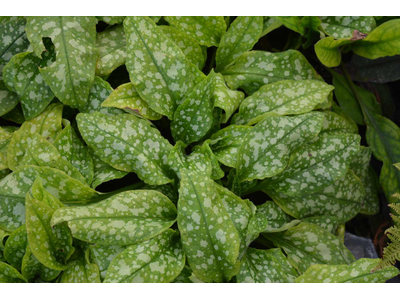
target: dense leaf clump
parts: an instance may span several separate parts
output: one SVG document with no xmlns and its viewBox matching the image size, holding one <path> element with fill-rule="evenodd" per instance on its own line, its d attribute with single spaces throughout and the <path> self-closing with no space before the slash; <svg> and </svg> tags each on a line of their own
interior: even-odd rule
<svg viewBox="0 0 400 300">
<path fill-rule="evenodd" d="M 376 215 L 380 208 L 378 193 L 380 184 L 389 203 L 398 201 L 393 195 L 400 192 L 400 172 L 393 164 L 400 162 L 400 128 L 386 116 L 374 93 L 354 84 L 352 78 L 365 78 L 370 72 L 357 72 L 342 61 L 342 69 L 325 69 L 341 65 L 342 53 L 352 53 L 356 59 L 376 59 L 400 54 L 400 20 L 374 17 L 213 17 L 0 17 L 0 226 L 0 282 L 366 282 L 384 282 L 400 273 L 396 268 L 377 259 L 356 259 L 344 244 L 344 225 L 359 214 Z M 370 164 L 372 155 L 383 164 L 378 183 L 375 169 Z M 284 46 L 275 43 L 274 31 L 283 33 Z M 398 230 L 390 229 L 391 239 L 398 243 Z M 358 125 L 366 130 L 366 144 L 362 139 Z M 398 252 L 387 259 L 394 264 Z M 395 253 L 394 244 L 384 254 Z"/>
</svg>

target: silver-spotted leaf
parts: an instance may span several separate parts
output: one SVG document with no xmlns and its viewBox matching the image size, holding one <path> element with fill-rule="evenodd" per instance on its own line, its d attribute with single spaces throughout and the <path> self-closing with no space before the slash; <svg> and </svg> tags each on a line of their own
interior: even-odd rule
<svg viewBox="0 0 400 300">
<path fill-rule="evenodd" d="M 294 220 L 281 208 L 273 201 L 268 201 L 261 205 L 257 206 L 256 214 L 258 218 L 264 218 L 267 222 L 267 226 L 261 228 L 260 232 L 279 232 L 284 231 L 296 225 L 301 222 L 298 220 Z"/>
<path fill-rule="evenodd" d="M 171 181 L 166 161 L 168 155 L 172 148 L 169 142 L 161 136 L 160 132 L 156 129 L 148 122 L 135 116 L 127 114 L 123 114 L 118 116 L 108 116 L 98 113 L 80 114 L 77 117 L 78 126 L 83 138 L 86 142 L 102 160 L 118 170 L 137 173 L 140 179 L 149 184 L 165 184 Z"/>
<path fill-rule="evenodd" d="M 40 276 L 41 279 L 47 281 L 51 281 L 58 277 L 61 272 L 60 270 L 55 270 L 47 267 L 40 263 L 37 259 L 33 254 L 31 250 L 29 244 L 26 249 L 26 252 L 23 258 L 22 263 L 21 273 L 28 281 L 33 279 L 37 276 Z"/>
<path fill-rule="evenodd" d="M 127 246 L 109 245 L 101 245 L 97 244 L 95 245 L 90 245 L 90 251 L 92 260 L 93 259 L 94 263 L 96 263 L 99 268 L 100 276 L 103 281 L 106 277 L 107 271 L 113 259 L 120 253 L 127 248 L 125 247 Z"/>
<path fill-rule="evenodd" d="M 111 263 L 106 276 L 105 282 L 134 283 L 168 283 L 175 279 L 181 272 L 185 264 L 185 256 L 178 234 L 169 228 L 168 230 L 160 234 L 149 240 L 129 246 L 115 257 Z"/>
<path fill-rule="evenodd" d="M 24 283 L 28 281 L 16 270 L 16 269 L 9 265 L 5 263 L 0 261 L 0 283 Z"/>
<path fill-rule="evenodd" d="M 308 217 L 303 219 L 302 222 L 311 223 L 311 224 L 315 224 L 329 232 L 334 235 L 336 235 L 336 233 L 339 227 L 340 223 L 339 219 L 336 216 L 324 215 L 322 216 Z"/>
<path fill-rule="evenodd" d="M 60 279 L 60 283 L 101 283 L 99 268 L 96 263 L 92 263 L 89 259 L 89 252 L 87 249 L 84 254 L 82 250 L 79 256 L 78 254 L 75 259 L 70 262 L 67 269 L 63 271 L 62 275 Z"/>
<path fill-rule="evenodd" d="M 3 254 L 6 261 L 17 270 L 21 270 L 22 262 L 23 258 L 25 254 L 28 241 L 27 238 L 27 234 L 26 230 L 25 225 L 23 225 L 12 232 L 8 238 L 5 244 Z"/>
<path fill-rule="evenodd" d="M 110 25 L 121 24 L 123 22 L 126 17 L 124 16 L 96 16 L 96 18 Z"/>
<path fill-rule="evenodd" d="M 348 133 L 352 133 L 357 134 L 358 132 L 358 128 L 356 124 L 346 115 L 339 115 L 338 113 L 331 111 L 324 111 L 324 119 L 322 124 L 322 128 L 319 134 L 319 137 L 330 135 L 339 135 Z"/>
<path fill-rule="evenodd" d="M 372 31 L 376 27 L 376 23 L 374 17 L 370 16 L 321 16 L 320 18 L 322 22 L 321 26 L 328 35 L 332 36 L 336 39 L 347 38 L 352 38 L 354 30 L 356 30 L 366 34 Z"/>
<path fill-rule="evenodd" d="M 71 229 L 73 236 L 81 240 L 93 243 L 108 245 L 128 245 L 149 239 L 159 234 L 167 229 L 175 223 L 176 219 L 176 207 L 168 198 L 159 192 L 146 190 L 136 190 L 119 193 L 95 204 L 79 207 L 67 207 L 57 210 L 53 216 L 52 221 L 53 225 L 68 221 L 68 225 Z"/>
</svg>

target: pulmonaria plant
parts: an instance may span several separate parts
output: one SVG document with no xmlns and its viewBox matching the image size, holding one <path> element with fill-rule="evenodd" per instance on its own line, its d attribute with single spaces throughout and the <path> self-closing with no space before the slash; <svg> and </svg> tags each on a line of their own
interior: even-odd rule
<svg viewBox="0 0 400 300">
<path fill-rule="evenodd" d="M 380 182 L 388 196 L 400 187 L 400 176 L 391 164 L 400 161 L 398 142 L 381 132 L 400 135 L 400 129 L 377 112 L 377 102 L 363 89 L 354 85 L 345 70 L 340 74 L 332 70 L 333 85 L 326 83 L 302 53 L 294 47 L 281 52 L 256 50 L 260 39 L 282 25 L 305 37 L 307 44 L 313 44 L 316 32 L 325 37 L 315 45 L 317 56 L 329 67 L 340 57 L 340 45 L 362 56 L 374 58 L 396 54 L 392 47 L 400 42 L 382 33 L 398 34 L 399 19 L 391 20 L 377 27 L 374 17 L 319 18 L 314 17 L 167 17 L 0 17 L 0 116 L 12 125 L 0 127 L 0 282 L 362 282 L 384 282 L 400 272 L 390 265 L 376 270 L 379 259 L 356 259 L 344 245 L 344 224 L 360 213 L 372 215 L 379 211 L 376 180 L 370 162 L 372 153 L 384 163 L 382 174 L 395 173 Z M 367 140 L 371 147 L 361 146 L 356 123 L 367 126 Z M 132 184 L 105 193 L 101 187 L 107 182 L 119 183 L 129 180 Z M 363 40 L 351 38 L 355 31 L 370 34 Z M 348 103 L 358 104 L 358 110 L 349 109 Z M 262 204 L 253 197 L 261 192 Z M 334 93 L 341 107 L 333 102 Z"/>
</svg>

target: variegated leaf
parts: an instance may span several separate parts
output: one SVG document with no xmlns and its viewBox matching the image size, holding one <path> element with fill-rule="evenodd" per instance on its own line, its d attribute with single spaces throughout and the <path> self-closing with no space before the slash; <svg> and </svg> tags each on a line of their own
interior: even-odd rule
<svg viewBox="0 0 400 300">
<path fill-rule="evenodd" d="M 73 236 L 81 240 L 89 242 L 107 245 L 127 245 L 137 243 L 151 238 L 161 233 L 175 223 L 176 219 L 176 209 L 174 204 L 165 196 L 157 191 L 138 190 L 120 193 L 98 203 L 80 207 L 67 207 L 57 210 L 53 216 L 52 221 L 53 225 L 68 221 L 68 225 L 71 229 Z"/>
<path fill-rule="evenodd" d="M 332 111 L 324 111 L 324 119 L 322 125 L 322 129 L 319 134 L 319 138 L 320 137 L 331 135 L 339 135 L 344 134 L 351 133 L 358 134 L 358 127 L 347 115 L 346 118 Z"/>
<path fill-rule="evenodd" d="M 13 134 L 13 130 L 12 132 L 8 132 L 7 127 L 0 127 L 0 170 L 4 170 L 8 169 L 7 156 L 7 151 L 8 145 L 10 141 Z"/>
<path fill-rule="evenodd" d="M 276 203 L 272 201 L 268 201 L 261 205 L 257 206 L 256 215 L 258 215 L 258 218 L 264 218 L 267 222 L 267 226 L 261 228 L 260 232 L 279 232 L 284 231 L 300 223 L 300 220 L 294 220 L 280 207 Z"/>
<path fill-rule="evenodd" d="M 169 228 L 168 230 L 160 234 L 149 240 L 129 246 L 115 257 L 111 263 L 106 276 L 105 282 L 134 283 L 168 283 L 175 279 L 181 272 L 185 264 L 185 256 L 178 234 Z"/>
<path fill-rule="evenodd" d="M 296 148 L 309 141 L 317 135 L 321 129 L 323 118 L 323 114 L 316 112 L 311 112 L 307 114 L 296 116 L 284 116 L 270 117 L 266 118 L 255 126 L 243 139 L 243 143 L 239 150 L 237 165 L 237 174 L 239 181 L 258 179 L 262 179 L 274 176 L 283 171 L 288 166 L 290 155 Z"/>
<path fill-rule="evenodd" d="M 90 245 L 91 257 L 96 265 L 97 264 L 98 268 L 99 266 L 100 276 L 103 281 L 106 277 L 107 271 L 113 259 L 120 253 L 127 248 L 125 247 L 127 246 L 109 245 L 101 245 L 98 244 L 94 245 Z"/>
<path fill-rule="evenodd" d="M 95 17 L 72 17 L 62 16 L 60 17 L 27 17 L 27 23 L 26 28 L 27 36 L 31 43 L 35 54 L 40 57 L 42 52 L 46 50 L 42 40 L 45 37 L 49 37 L 54 45 L 56 53 L 56 61 L 49 66 L 39 69 L 44 79 L 58 99 L 67 105 L 76 108 L 82 109 L 86 104 L 90 88 L 94 81 L 96 62 L 99 52 L 95 45 L 96 33 L 96 21 Z"/>
<path fill-rule="evenodd" d="M 137 173 L 140 178 L 147 183 L 159 185 L 171 182 L 170 176 L 166 161 L 168 153 L 171 151 L 172 147 L 167 140 L 163 138 L 158 130 L 151 126 L 149 122 L 132 115 L 124 114 L 117 116 L 108 116 L 98 113 L 80 114 L 77 117 L 78 126 L 83 138 L 86 142 L 102 160 L 118 170 Z"/>
<path fill-rule="evenodd" d="M 96 16 L 97 19 L 102 21 L 110 25 L 121 24 L 123 22 L 126 17 L 124 16 Z"/>
<path fill-rule="evenodd" d="M 217 158 L 212 151 L 210 147 L 210 140 L 205 140 L 202 145 L 198 145 L 193 148 L 193 154 L 196 154 L 205 155 L 206 158 L 208 158 L 211 164 L 211 173 L 210 178 L 214 180 L 217 180 L 222 178 L 225 176 L 225 172 L 221 169 L 221 167 Z"/>
<path fill-rule="evenodd" d="M 239 125 L 251 125 L 255 124 L 267 116 L 280 115 L 297 115 L 309 112 L 314 109 L 319 104 L 326 102 L 330 93 L 335 88 L 321 81 L 311 80 L 288 80 L 271 83 L 263 86 L 256 92 L 242 102 L 240 106 L 239 111 L 233 118 L 232 123 Z"/>
<path fill-rule="evenodd" d="M 23 258 L 22 263 L 21 273 L 28 281 L 33 279 L 37 276 L 40 276 L 41 279 L 47 281 L 51 281 L 58 277 L 61 272 L 60 270 L 55 270 L 47 267 L 40 263 L 37 259 L 33 254 L 31 250 L 29 244 L 26 249 L 26 252 Z"/>
<path fill-rule="evenodd" d="M 352 38 L 354 30 L 356 30 L 366 34 L 372 31 L 376 27 L 376 23 L 374 17 L 370 16 L 324 16 L 320 17 L 321 21 L 322 21 L 321 26 L 328 35 L 332 36 L 336 39 L 347 38 Z"/>
<path fill-rule="evenodd" d="M 340 223 L 339 219 L 335 216 L 329 215 L 324 215 L 322 216 L 308 217 L 303 219 L 302 222 L 308 223 L 315 224 L 329 232 L 334 235 L 336 235 L 336 233 L 339 227 Z"/>
<path fill-rule="evenodd" d="M 28 241 L 27 238 L 27 232 L 24 224 L 22 226 L 12 232 L 8 238 L 5 244 L 4 251 L 4 257 L 7 262 L 16 269 L 21 271 L 22 261 L 25 254 Z"/>
<path fill-rule="evenodd" d="M 3 262 L 0 262 L 0 283 L 24 283 L 28 281 L 16 270 L 16 269 L 9 265 Z"/>
<path fill-rule="evenodd" d="M 99 268 L 95 263 L 90 262 L 89 257 L 89 250 L 84 251 L 86 252 L 81 251 L 80 255 L 76 255 L 74 260 L 70 262 L 67 269 L 63 271 L 62 275 L 60 279 L 60 283 L 101 283 L 100 277 Z"/>
</svg>

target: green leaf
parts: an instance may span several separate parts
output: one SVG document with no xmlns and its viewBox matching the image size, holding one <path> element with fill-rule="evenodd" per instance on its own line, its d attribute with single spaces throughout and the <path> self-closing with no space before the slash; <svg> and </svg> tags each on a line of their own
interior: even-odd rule
<svg viewBox="0 0 400 300">
<path fill-rule="evenodd" d="M 30 248 L 35 257 L 45 266 L 57 270 L 64 270 L 67 268 L 66 261 L 71 256 L 75 249 L 72 245 L 72 236 L 68 227 L 64 224 L 53 226 L 50 223 L 54 210 L 40 199 L 36 199 L 28 194 L 26 197 L 26 228 Z"/>
<path fill-rule="evenodd" d="M 346 174 L 353 157 L 359 149 L 360 136 L 352 134 L 345 134 L 347 135 L 328 136 L 321 138 L 313 144 L 305 145 L 299 148 L 291 155 L 289 165 L 282 173 L 270 179 L 265 180 L 264 183 L 269 189 L 274 189 L 278 192 L 283 193 L 289 196 L 296 196 L 308 193 L 309 194 L 327 187 Z"/>
<path fill-rule="evenodd" d="M 145 120 L 136 117 L 132 115 L 124 114 L 117 116 L 106 116 L 99 113 L 91 114 L 79 114 L 77 117 L 78 126 L 83 138 L 86 142 L 102 160 L 118 170 L 137 173 L 140 179 L 149 184 L 154 184 L 159 185 L 171 182 L 166 162 L 167 156 L 172 147 L 167 140 L 163 138 L 158 130 L 154 128 Z"/>
<path fill-rule="evenodd" d="M 328 215 L 322 215 L 324 216 L 320 216 L 308 217 L 303 219 L 302 222 L 310 223 L 311 224 L 315 224 L 329 232 L 334 235 L 336 235 L 336 232 L 339 226 L 339 220 L 336 216 Z"/>
<path fill-rule="evenodd" d="M 321 63 L 328 67 L 336 67 L 340 65 L 341 61 L 341 54 L 340 47 L 348 44 L 352 43 L 351 38 L 344 38 L 336 40 L 332 37 L 325 37 L 315 44 L 315 52 L 317 56 Z"/>
<path fill-rule="evenodd" d="M 130 75 L 130 78 L 141 98 L 147 102 L 150 107 L 156 112 L 165 115 L 171 120 L 177 105 L 181 103 L 184 97 L 194 86 L 197 82 L 196 78 L 202 74 L 186 57 L 180 48 L 165 35 L 155 24 L 152 20 L 147 17 L 127 17 L 124 22 L 124 27 L 127 40 L 127 58 L 126 65 Z"/>
<path fill-rule="evenodd" d="M 319 134 L 320 138 L 321 137 L 332 135 L 340 135 L 349 133 L 358 134 L 358 128 L 356 124 L 345 114 L 341 115 L 332 111 L 324 111 L 324 119 L 322 125 L 322 129 Z"/>
<path fill-rule="evenodd" d="M 22 261 L 25 254 L 26 249 L 27 245 L 27 233 L 26 229 L 24 225 L 23 225 L 12 232 L 8 238 L 5 244 L 4 251 L 4 257 L 7 262 L 17 270 L 21 270 Z"/>
<path fill-rule="evenodd" d="M 168 283 L 175 279 L 181 272 L 185 264 L 185 255 L 182 249 L 178 234 L 169 228 L 168 230 L 151 239 L 128 247 L 114 258 L 107 272 L 105 282 L 118 283 Z"/>
<path fill-rule="evenodd" d="M 26 37 L 25 30 L 25 25 L 26 21 L 24 17 L 1 17 L 0 22 L 0 39 L 2 42 L 0 45 L 0 117 L 11 111 L 19 102 L 18 96 L 7 88 L 3 81 L 3 70 L 8 61 L 15 55 L 26 50 L 29 46 L 29 42 Z"/>
<path fill-rule="evenodd" d="M 249 95 L 257 91 L 261 86 L 278 81 L 294 79 L 299 80 L 312 79 L 321 80 L 321 78 L 301 53 L 295 50 L 288 50 L 288 51 L 277 53 L 273 53 L 262 51 L 254 51 L 246 52 L 236 59 L 235 63 L 224 70 L 221 73 L 226 81 L 228 86 L 232 89 L 242 88 Z"/>
<path fill-rule="evenodd" d="M 226 24 L 222 16 L 193 16 L 185 17 L 173 16 L 169 16 L 164 18 L 170 25 L 183 31 L 187 34 L 196 39 L 200 44 L 208 47 L 213 46 L 218 46 L 222 37 L 226 30 Z"/>
<path fill-rule="evenodd" d="M 3 79 L 8 88 L 17 94 L 20 100 L 24 114 L 25 119 L 29 120 L 39 115 L 44 110 L 54 97 L 54 95 L 47 84 L 45 83 L 41 73 L 39 71 L 39 66 L 41 63 L 41 59 L 31 52 L 24 52 L 16 55 L 8 62 L 3 71 Z"/>
<path fill-rule="evenodd" d="M 263 19 L 263 31 L 261 35 L 262 38 L 264 36 L 276 29 L 282 26 L 283 24 L 279 21 L 273 18 L 266 16 L 264 16 Z"/>
<path fill-rule="evenodd" d="M 59 155 L 61 155 L 62 159 L 70 163 L 77 170 L 83 175 L 86 181 L 82 182 L 89 184 L 93 181 L 94 173 L 94 165 L 93 160 L 88 150 L 83 143 L 74 130 L 71 125 L 69 121 L 64 121 L 65 128 L 62 131 L 57 137 L 54 143 L 54 147 L 58 150 Z M 65 169 L 58 168 L 61 170 L 65 172 Z"/>
<path fill-rule="evenodd" d="M 37 259 L 33 254 L 31 250 L 29 244 L 26 249 L 26 252 L 23 258 L 22 263 L 22 267 L 21 274 L 28 280 L 33 280 L 36 276 L 40 276 L 44 281 L 51 281 L 58 277 L 61 272 L 60 270 L 55 270 L 47 267 L 40 263 Z"/>
<path fill-rule="evenodd" d="M 121 24 L 123 22 L 126 17 L 124 16 L 96 16 L 97 19 L 102 21 L 110 25 Z"/>
<path fill-rule="evenodd" d="M 178 226 L 181 234 L 184 250 L 191 268 L 198 278 L 204 281 L 211 282 L 216 282 L 227 281 L 236 273 L 237 269 L 236 260 L 239 254 L 240 240 L 239 234 L 236 229 L 219 196 L 216 192 L 212 181 L 203 175 L 191 172 L 181 171 L 181 180 L 179 192 L 178 211 Z"/>
<path fill-rule="evenodd" d="M 7 159 L 8 165 L 11 170 L 15 171 L 23 158 L 29 146 L 31 140 L 35 133 L 36 133 L 49 140 L 49 142 L 53 142 L 57 135 L 61 130 L 61 122 L 63 106 L 55 103 L 50 105 L 38 116 L 28 121 L 24 122 L 20 129 L 15 132 L 14 133 L 10 141 L 7 152 Z"/>
<path fill-rule="evenodd" d="M 305 33 L 305 28 L 302 26 L 301 25 L 302 17 L 298 16 L 275 16 L 273 18 L 279 21 L 286 27 L 302 35 L 306 34 Z"/>
<path fill-rule="evenodd" d="M 174 283 L 194 283 L 194 281 L 192 279 L 192 275 L 193 273 L 191 269 L 186 265 L 185 265 L 181 273 L 171 282 Z"/>
<path fill-rule="evenodd" d="M 203 49 L 198 43 L 196 39 L 184 32 L 180 30 L 170 26 L 164 26 L 159 26 L 159 27 L 163 33 L 175 43 L 182 51 L 190 62 L 197 66 L 200 70 L 204 67 L 206 60 L 206 56 L 203 55 Z"/>
<path fill-rule="evenodd" d="M 258 206 L 257 205 L 256 215 L 260 218 L 267 220 L 267 226 L 261 228 L 260 232 L 279 232 L 284 231 L 296 225 L 301 222 L 298 220 L 294 220 L 281 208 L 273 201 L 268 201 L 263 204 Z"/>
<path fill-rule="evenodd" d="M 127 248 L 125 247 L 127 246 L 109 245 L 101 245 L 97 244 L 95 245 L 90 245 L 91 255 L 92 260 L 93 259 L 94 263 L 96 263 L 99 268 L 100 276 L 103 281 L 106 277 L 107 271 L 113 259 L 120 253 Z"/>
<path fill-rule="evenodd" d="M 53 211 L 65 206 L 61 202 L 44 188 L 42 180 L 40 177 L 37 177 L 34 182 L 32 186 L 31 185 L 30 193 L 33 198 L 38 200 L 50 207 Z"/>
<path fill-rule="evenodd" d="M 348 46 L 348 49 L 352 50 L 355 54 L 371 59 L 376 59 L 382 57 L 388 56 L 392 56 L 400 54 L 399 47 L 400 49 L 400 19 L 395 19 L 386 22 L 376 28 L 364 39 L 356 42 Z"/>
<path fill-rule="evenodd" d="M 297 271 L 291 266 L 289 262 L 280 249 L 272 249 L 264 250 L 249 248 L 241 264 L 240 270 L 237 276 L 237 281 L 240 283 L 284 283 L 293 282 L 298 275 Z"/>
<path fill-rule="evenodd" d="M 264 190 L 285 212 L 294 217 L 300 219 L 311 216 L 334 215 L 342 222 L 350 221 L 361 209 L 362 202 L 366 194 L 361 181 L 350 169 L 346 174 L 331 184 L 322 189 L 318 188 L 318 190 L 314 192 L 307 191 L 303 193 L 299 192 L 298 196 L 288 196 L 283 193 L 272 189 L 268 189 L 268 187 Z M 318 184 L 324 180 L 317 180 Z"/>
<path fill-rule="evenodd" d="M 332 36 L 336 39 L 347 38 L 352 38 L 354 29 L 363 33 L 368 33 L 376 27 L 376 23 L 374 17 L 368 16 L 340 16 L 342 17 L 334 16 L 324 16 L 320 17 L 321 21 L 322 21 L 321 26 L 328 35 Z"/>
<path fill-rule="evenodd" d="M 82 109 L 86 104 L 90 88 L 94 81 L 96 62 L 99 52 L 95 45 L 96 33 L 96 21 L 95 17 L 70 17 L 63 16 L 59 17 L 27 17 L 27 21 L 26 32 L 35 53 L 39 58 L 46 49 L 41 38 L 49 37 L 54 45 L 56 53 L 56 59 L 54 63 L 50 65 L 39 69 L 45 81 L 50 87 L 55 96 L 63 103 L 72 107 Z"/>
<path fill-rule="evenodd" d="M 275 176 L 284 170 L 288 165 L 291 152 L 302 144 L 307 142 L 316 136 L 321 129 L 323 119 L 323 115 L 317 112 L 313 112 L 297 116 L 284 116 L 270 117 L 266 118 L 255 126 L 245 137 L 242 145 L 239 149 L 237 167 L 237 175 L 240 181 L 259 179 Z"/>
<path fill-rule="evenodd" d="M 199 153 L 203 154 L 207 158 L 208 158 L 211 164 L 211 173 L 210 178 L 214 180 L 222 179 L 225 175 L 225 173 L 221 168 L 217 158 L 212 151 L 210 147 L 210 140 L 206 140 L 201 146 L 196 146 L 192 149 L 194 154 Z"/>
<path fill-rule="evenodd" d="M 243 143 L 244 138 L 253 128 L 249 126 L 231 125 L 217 132 L 211 136 L 210 146 L 214 154 L 221 163 L 232 168 L 236 168 L 238 152 L 240 147 Z"/>
<path fill-rule="evenodd" d="M 6 263 L 0 262 L 0 283 L 23 283 L 28 281 L 14 268 Z"/>
<path fill-rule="evenodd" d="M 62 283 L 99 283 L 102 281 L 100 280 L 99 267 L 94 263 L 90 263 L 89 258 L 88 251 L 85 251 L 85 253 L 81 253 L 77 258 L 69 263 L 68 267 L 62 274 L 60 281 Z"/>
<path fill-rule="evenodd" d="M 300 223 L 300 224 L 281 233 L 276 233 L 262 234 L 267 238 L 273 242 L 278 247 L 282 248 L 287 254 L 289 262 L 301 273 L 305 273 L 309 266 L 316 264 L 348 264 L 354 261 L 354 258 L 348 249 L 341 245 L 341 244 L 337 237 L 331 234 L 327 231 L 314 224 L 304 223 Z"/>
<path fill-rule="evenodd" d="M 233 116 L 232 123 L 239 125 L 251 125 L 255 124 L 267 116 L 282 115 L 297 115 L 306 113 L 316 108 L 317 105 L 326 102 L 330 93 L 335 88 L 321 81 L 311 80 L 302 80 L 298 81 L 292 80 L 286 80 L 272 83 L 263 86 L 256 92 L 244 100 L 239 107 L 239 112 Z"/>
<path fill-rule="evenodd" d="M 216 64 L 217 66 L 216 71 L 223 70 L 237 58 L 245 52 L 251 50 L 258 40 L 261 35 L 263 28 L 263 17 L 255 16 L 238 16 L 232 23 L 226 33 L 222 37 L 216 53 Z"/>
<path fill-rule="evenodd" d="M 375 266 L 379 263 L 379 259 L 362 258 L 350 265 L 322 265 L 318 264 L 310 266 L 305 273 L 296 279 L 296 282 L 301 283 L 311 282 L 315 283 L 383 283 L 399 274 L 399 270 L 393 266 L 386 267 L 376 271 L 373 270 Z"/>
<path fill-rule="evenodd" d="M 125 110 L 127 112 L 131 113 L 136 116 L 143 117 L 150 120 L 157 120 L 161 119 L 162 115 L 158 114 L 149 107 L 148 103 L 141 98 L 132 83 L 127 83 L 122 85 L 121 85 L 110 94 L 109 96 L 102 104 L 103 107 L 113 107 Z"/>
<path fill-rule="evenodd" d="M 7 158 L 7 151 L 8 145 L 10 141 L 13 134 L 13 132 L 8 132 L 6 131 L 6 127 L 0 127 L 0 170 L 3 170 L 8 169 Z"/>
<path fill-rule="evenodd" d="M 96 75 L 103 77 L 107 76 L 112 73 L 116 69 L 125 64 L 127 55 L 126 50 L 126 41 L 123 24 L 114 26 L 104 31 L 97 34 L 96 45 L 99 50 L 99 56 L 97 60 L 96 67 Z M 123 19 L 122 21 L 118 23 L 122 23 Z"/>
<path fill-rule="evenodd" d="M 173 203 L 165 196 L 158 191 L 137 190 L 120 193 L 98 203 L 80 207 L 67 207 L 57 210 L 53 216 L 52 221 L 53 225 L 67 221 L 74 237 L 84 241 L 106 245 L 129 245 L 149 239 L 161 233 L 174 224 L 176 220 L 176 209 Z"/>
<path fill-rule="evenodd" d="M 365 177 L 362 181 L 364 186 L 365 192 L 365 196 L 363 200 L 361 208 L 360 213 L 370 215 L 374 215 L 380 212 L 380 203 L 378 193 L 380 188 L 378 178 L 376 173 L 373 167 L 369 165 L 368 171 Z"/>
</svg>

